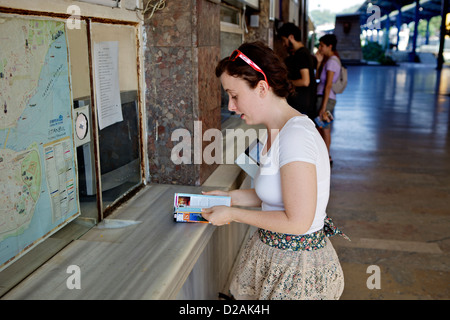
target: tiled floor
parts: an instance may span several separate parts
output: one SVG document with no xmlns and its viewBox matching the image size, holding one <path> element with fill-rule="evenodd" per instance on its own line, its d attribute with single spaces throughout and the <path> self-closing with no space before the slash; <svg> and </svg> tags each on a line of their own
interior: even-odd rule
<svg viewBox="0 0 450 320">
<path fill-rule="evenodd" d="M 431 66 L 416 64 L 405 64 L 395 67 L 369 66 L 349 66 L 349 83 L 345 92 L 338 96 L 332 135 L 331 152 L 333 159 L 331 196 L 327 212 L 353 241 L 349 242 L 340 237 L 332 239 L 341 261 L 347 283 L 341 299 L 450 299 L 450 94 L 450 68 L 444 68 L 440 73 Z M 372 284 L 379 280 L 380 289 L 369 289 L 366 283 Z M 379 273 L 367 269 L 372 265 L 379 267 Z"/>
</svg>

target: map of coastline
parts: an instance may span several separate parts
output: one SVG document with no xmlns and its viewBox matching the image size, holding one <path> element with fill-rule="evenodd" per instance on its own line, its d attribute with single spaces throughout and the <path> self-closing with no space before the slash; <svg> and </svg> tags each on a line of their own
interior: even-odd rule
<svg viewBox="0 0 450 320">
<path fill-rule="evenodd" d="M 57 229 L 78 215 L 77 183 L 73 140 L 71 91 L 69 76 L 69 61 L 64 22 L 57 20 L 34 19 L 26 17 L 10 16 L 0 15 L 0 115 L 0 270 L 9 262 Z"/>
<path fill-rule="evenodd" d="M 9 236 L 16 236 L 25 230 L 30 222 L 35 205 L 40 195 L 41 175 L 40 159 L 37 145 L 32 145 L 30 149 L 22 152 L 16 152 L 8 150 L 1 152 L 0 161 L 0 171 L 9 173 L 8 175 L 0 174 L 0 241 Z"/>
</svg>

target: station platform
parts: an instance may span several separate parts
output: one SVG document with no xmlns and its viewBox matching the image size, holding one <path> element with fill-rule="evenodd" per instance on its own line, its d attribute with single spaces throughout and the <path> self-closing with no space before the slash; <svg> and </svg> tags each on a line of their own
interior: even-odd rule
<svg viewBox="0 0 450 320">
<path fill-rule="evenodd" d="M 337 236 L 332 240 L 341 262 L 345 277 L 345 288 L 341 299 L 450 299 L 450 207 L 450 69 L 436 70 L 434 65 L 404 63 L 397 66 L 349 66 L 349 83 L 345 92 L 337 97 L 331 147 L 333 162 L 331 177 L 331 196 L 327 212 L 351 239 L 351 243 Z M 375 272 L 370 266 L 379 266 L 380 289 L 367 287 L 373 287 Z"/>
<path fill-rule="evenodd" d="M 345 287 L 341 300 L 382 300 L 413 299 L 445 300 L 450 299 L 450 179 L 450 68 L 436 71 L 434 66 L 408 63 L 397 66 L 348 66 L 349 83 L 346 91 L 338 96 L 332 133 L 331 154 L 333 161 L 330 199 L 327 211 L 337 226 L 351 238 L 351 242 L 337 236 L 331 239 L 341 261 L 345 278 Z M 80 239 L 69 245 L 1 299 L 170 299 L 183 298 L 179 291 L 195 263 L 190 257 L 198 257 L 217 228 L 207 225 L 175 226 L 161 218 L 174 191 L 174 186 L 155 186 L 145 189 L 112 217 L 121 220 L 138 222 L 125 228 L 111 229 L 93 228 Z M 80 265 L 85 271 L 82 282 L 84 290 L 66 290 L 67 265 Z M 199 191 L 201 187 L 182 187 L 176 191 Z M 215 178 L 219 180 L 232 176 L 226 170 Z"/>
</svg>

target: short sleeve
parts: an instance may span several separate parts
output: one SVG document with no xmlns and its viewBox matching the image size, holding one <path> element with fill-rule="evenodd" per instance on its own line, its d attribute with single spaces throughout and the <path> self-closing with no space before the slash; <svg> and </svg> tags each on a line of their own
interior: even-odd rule
<svg viewBox="0 0 450 320">
<path fill-rule="evenodd" d="M 286 58 L 285 63 L 288 69 L 288 79 L 293 80 L 302 79 L 301 75 L 300 70 L 305 69 L 309 69 L 313 67 L 312 58 L 308 51 L 300 49 L 295 52 L 295 55 L 291 55 Z"/>
<path fill-rule="evenodd" d="M 299 70 L 304 69 L 309 69 L 310 65 L 309 64 L 309 56 L 302 50 L 297 50 L 296 54 L 295 55 L 298 62 L 298 66 Z"/>
<path fill-rule="evenodd" d="M 339 75 L 341 67 L 340 63 L 335 59 L 333 58 L 331 58 L 327 61 L 325 69 L 328 71 L 330 71 L 334 72 L 333 82 L 335 82 L 335 78 L 336 80 L 338 75 Z"/>
<path fill-rule="evenodd" d="M 317 162 L 318 152 L 314 137 L 310 131 L 304 126 L 300 124 L 294 124 L 285 130 L 280 133 L 279 146 L 279 164 L 280 168 L 285 164 L 296 161 L 302 161 L 314 164 Z"/>
</svg>

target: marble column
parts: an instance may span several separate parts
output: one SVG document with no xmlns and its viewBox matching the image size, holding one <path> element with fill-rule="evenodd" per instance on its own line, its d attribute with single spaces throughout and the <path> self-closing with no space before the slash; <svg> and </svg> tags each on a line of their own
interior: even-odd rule
<svg viewBox="0 0 450 320">
<path fill-rule="evenodd" d="M 166 2 L 166 7 L 144 22 L 144 64 L 146 88 L 145 92 L 148 127 L 148 152 L 150 172 L 150 182 L 191 185 L 201 185 L 218 165 L 206 165 L 201 157 L 194 160 L 194 140 L 202 141 L 202 137 L 194 137 L 194 127 L 201 128 L 201 134 L 210 128 L 220 128 L 220 83 L 213 73 L 220 56 L 220 5 L 206 0 L 174 0 Z M 190 163 L 175 164 L 171 159 L 171 150 L 180 140 L 172 141 L 172 133 L 177 129 L 187 129 L 191 136 L 192 145 Z M 211 142 L 202 142 L 202 149 Z"/>
</svg>

